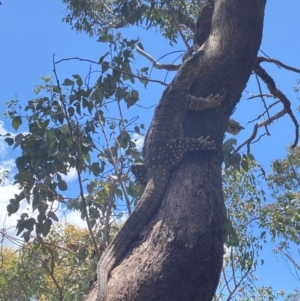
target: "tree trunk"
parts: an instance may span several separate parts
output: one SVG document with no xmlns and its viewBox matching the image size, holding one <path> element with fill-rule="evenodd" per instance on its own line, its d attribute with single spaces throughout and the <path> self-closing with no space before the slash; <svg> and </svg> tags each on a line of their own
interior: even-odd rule
<svg viewBox="0 0 300 301">
<path fill-rule="evenodd" d="M 111 273 L 109 284 L 107 301 L 145 301 L 149 300 L 166 301 L 208 301 L 213 299 L 218 283 L 222 265 L 225 210 L 222 192 L 221 166 L 222 162 L 222 142 L 228 119 L 237 103 L 248 80 L 261 42 L 264 10 L 266 0 L 215 0 L 210 35 L 202 47 L 204 55 L 198 77 L 191 90 L 192 95 L 203 97 L 213 94 L 225 92 L 225 98 L 221 108 L 197 112 L 188 112 L 184 122 L 185 136 L 195 138 L 208 135 L 217 142 L 217 152 L 187 153 L 179 165 L 172 173 L 162 204 L 157 213 L 152 219 L 125 258 Z M 95 300 L 91 297 L 87 300 Z"/>
</svg>

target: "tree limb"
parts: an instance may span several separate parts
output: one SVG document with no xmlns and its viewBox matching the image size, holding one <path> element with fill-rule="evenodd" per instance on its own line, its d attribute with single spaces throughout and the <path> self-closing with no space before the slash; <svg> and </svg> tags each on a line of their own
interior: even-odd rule
<svg viewBox="0 0 300 301">
<path fill-rule="evenodd" d="M 95 64 L 101 65 L 105 65 L 107 67 L 115 70 L 120 72 L 131 76 L 139 79 L 146 80 L 150 82 L 154 82 L 159 83 L 165 86 L 169 86 L 166 83 L 159 80 L 155 80 L 147 78 L 132 74 L 132 73 L 124 71 L 120 69 L 113 66 L 107 65 L 102 63 L 87 59 L 85 59 L 77 57 L 72 57 L 70 58 L 62 59 L 58 61 L 54 62 L 55 65 L 60 63 L 64 61 L 72 60 L 76 60 L 88 62 Z M 176 68 L 175 70 L 177 70 Z M 179 67 L 178 68 L 179 70 Z"/>
<path fill-rule="evenodd" d="M 298 73 L 300 73 L 300 69 L 295 68 L 291 66 L 289 66 L 285 64 L 278 60 L 264 57 L 258 57 L 258 61 L 261 62 L 267 62 L 274 63 L 288 70 Z"/>
<path fill-rule="evenodd" d="M 162 64 L 158 63 L 156 59 L 155 59 L 150 55 L 140 48 L 141 47 L 136 46 L 137 52 L 142 55 L 146 58 L 151 62 L 152 62 L 153 66 L 154 67 L 158 69 L 164 69 L 170 71 L 176 71 L 180 68 L 181 64 L 176 65 L 172 64 Z"/>
<path fill-rule="evenodd" d="M 281 90 L 277 89 L 275 82 L 271 76 L 260 66 L 260 62 L 265 61 L 275 62 L 279 64 L 283 65 L 281 62 L 275 60 L 269 59 L 262 57 L 258 57 L 255 66 L 253 70 L 257 76 L 261 78 L 267 86 L 270 92 L 274 97 L 278 98 L 281 103 L 282 103 L 284 108 L 273 116 L 268 116 L 268 119 L 262 122 L 257 123 L 254 127 L 252 135 L 234 151 L 236 153 L 245 145 L 247 145 L 247 151 L 250 152 L 250 145 L 256 136 L 259 127 L 266 127 L 271 124 L 274 120 L 278 119 L 287 114 L 289 115 L 293 122 L 295 127 L 295 138 L 291 148 L 295 148 L 298 143 L 299 135 L 299 125 L 297 120 L 294 114 L 291 109 L 291 103 L 286 96 Z M 268 111 L 270 107 L 274 105 L 273 104 L 267 108 L 265 104 L 266 111 L 262 114 L 260 116 L 264 115 Z M 285 67 L 293 68 L 288 66 L 284 65 Z M 267 132 L 268 136 L 269 134 L 268 130 Z M 263 95 L 261 91 L 261 95 Z"/>
</svg>

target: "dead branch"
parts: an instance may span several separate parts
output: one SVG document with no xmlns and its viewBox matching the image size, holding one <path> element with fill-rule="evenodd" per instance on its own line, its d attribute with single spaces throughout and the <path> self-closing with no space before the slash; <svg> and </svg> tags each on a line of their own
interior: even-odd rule
<svg viewBox="0 0 300 301">
<path fill-rule="evenodd" d="M 298 73 L 300 73 L 300 69 L 295 68 L 291 66 L 289 66 L 285 64 L 278 60 L 264 57 L 258 57 L 258 61 L 261 62 L 266 62 L 275 63 L 275 64 L 284 68 L 291 71 Z"/>
<path fill-rule="evenodd" d="M 295 127 L 295 139 L 290 148 L 294 148 L 298 144 L 299 134 L 299 126 L 298 122 L 291 109 L 291 103 L 283 92 L 277 89 L 276 85 L 272 77 L 260 66 L 260 62 L 265 61 L 264 57 L 259 57 L 253 70 L 257 76 L 261 78 L 267 86 L 270 92 L 274 97 L 278 98 L 283 105 L 283 109 L 276 114 L 272 116 L 268 117 L 268 119 L 262 122 L 257 123 L 254 127 L 252 135 L 243 143 L 235 150 L 235 153 L 239 151 L 244 145 L 247 145 L 247 151 L 250 152 L 250 145 L 256 137 L 257 133 L 259 127 L 264 127 L 267 129 L 267 126 L 271 124 L 273 121 L 278 119 L 287 114 L 289 115 L 293 122 Z M 269 107 L 265 110 L 268 112 Z M 267 135 L 270 135 L 268 131 L 267 131 Z M 278 61 L 277 64 L 282 63 Z M 267 59 L 265 60 L 273 61 L 268 59 Z"/>
<path fill-rule="evenodd" d="M 260 59 L 258 59 L 254 71 L 265 83 L 267 86 L 271 94 L 275 97 L 279 99 L 282 103 L 286 112 L 291 118 L 295 126 L 295 138 L 294 142 L 291 147 L 293 148 L 297 145 L 299 136 L 299 125 L 296 118 L 293 113 L 291 109 L 291 103 L 283 92 L 277 88 L 273 79 L 259 64 L 260 63 Z"/>
<path fill-rule="evenodd" d="M 257 134 L 258 128 L 263 127 L 265 127 L 272 123 L 274 121 L 285 115 L 287 113 L 285 109 L 284 109 L 273 116 L 272 116 L 268 119 L 262 122 L 256 124 L 254 127 L 252 135 L 243 143 L 238 147 L 237 148 L 234 153 L 236 153 L 245 145 L 247 145 L 247 152 L 250 152 L 250 145 L 252 141 L 253 141 Z"/>
<path fill-rule="evenodd" d="M 270 118 L 269 111 L 266 104 L 262 91 L 259 79 L 258 80 L 258 76 L 256 73 L 255 75 L 259 89 L 261 97 L 261 99 L 266 110 L 265 112 L 267 113 L 267 117 Z"/>
<path fill-rule="evenodd" d="M 162 69 L 170 71 L 176 71 L 180 68 L 181 64 L 176 65 L 172 64 L 161 64 L 156 61 L 153 57 L 140 48 L 141 47 L 136 46 L 137 52 L 139 53 L 149 60 L 150 60 L 154 67 L 158 69 Z"/>
<path fill-rule="evenodd" d="M 279 101 L 277 101 L 271 104 L 267 107 L 267 110 L 262 113 L 256 118 L 252 120 L 251 120 L 247 123 L 251 123 L 258 120 L 262 117 L 268 112 L 266 111 L 270 109 L 277 104 L 281 102 Z"/>
<path fill-rule="evenodd" d="M 267 97 L 271 98 L 272 97 L 273 99 L 273 95 L 272 95 L 268 93 L 262 93 L 264 94 L 253 95 L 248 97 L 248 100 L 261 97 L 264 96 L 262 97 Z"/>
</svg>

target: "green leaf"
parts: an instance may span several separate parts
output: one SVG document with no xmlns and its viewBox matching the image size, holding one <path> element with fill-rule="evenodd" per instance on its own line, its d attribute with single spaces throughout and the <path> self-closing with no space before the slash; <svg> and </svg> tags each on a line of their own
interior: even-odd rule
<svg viewBox="0 0 300 301">
<path fill-rule="evenodd" d="M 264 232 L 261 232 L 260 238 L 262 239 L 266 237 L 266 231 L 262 231 Z"/>
<path fill-rule="evenodd" d="M 52 223 L 52 220 L 51 219 L 47 219 L 44 223 L 42 227 L 42 234 L 45 238 L 47 236 L 50 231 Z"/>
<path fill-rule="evenodd" d="M 21 220 L 18 220 L 16 227 L 17 231 L 16 235 L 18 236 L 25 228 L 25 222 Z"/>
<path fill-rule="evenodd" d="M 22 123 L 22 120 L 20 116 L 17 116 L 13 118 L 12 122 L 12 126 L 16 131 Z"/>
<path fill-rule="evenodd" d="M 99 60 L 99 64 L 101 64 L 106 56 L 110 53 L 108 52 L 107 52 L 102 56 L 101 56 Z"/>
<path fill-rule="evenodd" d="M 27 231 L 23 232 L 23 233 L 21 237 L 23 237 L 25 241 L 25 242 L 29 242 L 30 238 L 30 231 Z"/>
<path fill-rule="evenodd" d="M 123 217 L 124 216 L 124 212 L 120 212 L 116 217 L 116 219 L 119 219 Z"/>
<path fill-rule="evenodd" d="M 125 102 L 126 100 L 127 106 L 128 108 L 135 104 L 139 98 L 139 94 L 137 90 L 133 90 L 129 93 L 127 92 L 124 97 Z"/>
<path fill-rule="evenodd" d="M 147 77 L 143 76 L 141 76 L 140 78 L 139 76 L 139 81 L 146 87 L 149 81 Z"/>
<path fill-rule="evenodd" d="M 135 126 L 134 129 L 136 133 L 140 134 L 140 128 L 137 126 Z"/>
<path fill-rule="evenodd" d="M 139 92 L 136 90 L 132 90 L 131 95 L 134 99 L 138 100 L 139 98 Z"/>
<path fill-rule="evenodd" d="M 30 232 L 32 232 L 34 228 L 35 223 L 36 225 L 36 220 L 34 218 L 30 218 L 24 222 L 24 225 L 26 229 Z"/>
<path fill-rule="evenodd" d="M 21 157 L 17 157 L 15 162 L 19 172 L 22 172 L 27 165 L 28 161 L 28 157 L 27 156 L 23 156 Z"/>
<path fill-rule="evenodd" d="M 89 184 L 87 184 L 87 190 L 89 194 L 93 193 L 94 190 L 93 185 Z"/>
<path fill-rule="evenodd" d="M 92 173 L 93 171 L 94 176 L 98 176 L 101 172 L 101 167 L 100 169 L 99 163 L 95 162 L 93 164 L 92 162 L 91 169 Z"/>
<path fill-rule="evenodd" d="M 64 86 L 70 86 L 74 85 L 74 81 L 70 80 L 71 79 L 66 78 L 62 84 Z"/>
<path fill-rule="evenodd" d="M 91 157 L 89 152 L 87 152 L 84 157 L 87 162 L 90 163 L 91 161 Z"/>
<path fill-rule="evenodd" d="M 248 157 L 251 161 L 255 161 L 255 160 L 254 156 L 250 153 L 248 153 L 247 157 L 248 155 Z"/>
<path fill-rule="evenodd" d="M 78 75 L 72 75 L 76 80 L 76 82 L 79 87 L 83 85 L 83 81 L 81 77 Z"/>
<path fill-rule="evenodd" d="M 106 61 L 105 61 L 101 64 L 102 66 L 102 73 L 105 73 L 109 68 L 109 63 Z"/>
<path fill-rule="evenodd" d="M 50 122 L 50 119 L 46 119 L 45 121 L 40 124 L 40 125 L 43 130 L 47 127 Z"/>
<path fill-rule="evenodd" d="M 42 214 L 38 214 L 37 219 L 39 224 L 43 223 L 44 220 L 46 220 L 46 214 L 40 213 Z"/>
<path fill-rule="evenodd" d="M 248 161 L 244 160 L 241 162 L 241 166 L 244 170 L 244 171 L 248 172 L 249 168 L 248 163 Z"/>
<path fill-rule="evenodd" d="M 53 212 L 49 212 L 48 216 L 53 220 L 57 222 L 59 221 L 59 220 L 55 213 Z"/>
<path fill-rule="evenodd" d="M 140 72 L 144 72 L 143 73 L 148 71 L 149 69 L 149 67 L 144 67 L 140 69 Z"/>
<path fill-rule="evenodd" d="M 141 42 L 137 42 L 139 43 L 137 44 L 139 48 L 142 48 L 140 49 L 144 50 L 144 48 Z"/>
<path fill-rule="evenodd" d="M 14 139 L 12 138 L 5 138 L 5 140 L 4 140 L 9 146 L 13 145 L 14 141 Z"/>
<path fill-rule="evenodd" d="M 58 188 L 62 191 L 66 191 L 68 187 L 67 183 L 63 180 L 62 180 L 58 182 Z"/>
<path fill-rule="evenodd" d="M 126 149 L 128 146 L 128 144 L 131 138 L 130 135 L 126 132 L 122 132 L 117 138 L 117 140 L 119 144 L 122 147 L 120 148 Z"/>
</svg>

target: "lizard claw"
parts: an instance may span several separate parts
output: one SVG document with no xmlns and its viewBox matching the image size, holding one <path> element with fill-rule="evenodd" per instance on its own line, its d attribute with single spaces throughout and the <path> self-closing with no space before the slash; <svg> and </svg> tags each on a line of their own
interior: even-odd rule
<svg viewBox="0 0 300 301">
<path fill-rule="evenodd" d="M 202 136 L 197 139 L 197 140 L 203 144 L 203 149 L 210 150 L 215 150 L 216 148 L 216 144 L 214 140 L 211 140 L 210 136 L 205 136 L 207 137 Z"/>
<path fill-rule="evenodd" d="M 215 95 L 212 94 L 208 96 L 208 97 L 212 103 L 216 106 L 219 106 L 222 102 L 222 101 L 224 98 L 225 97 L 219 94 L 215 94 Z"/>
</svg>

